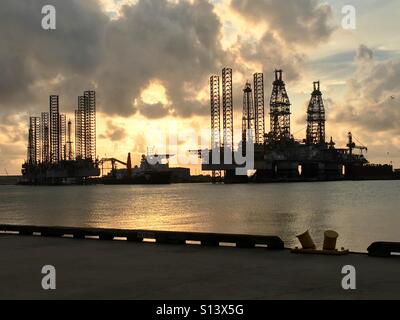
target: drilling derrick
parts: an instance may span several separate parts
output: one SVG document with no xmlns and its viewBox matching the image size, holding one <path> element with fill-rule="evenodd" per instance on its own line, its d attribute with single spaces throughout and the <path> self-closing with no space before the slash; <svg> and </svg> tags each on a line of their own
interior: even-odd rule
<svg viewBox="0 0 400 320">
<path fill-rule="evenodd" d="M 66 160 L 67 156 L 66 145 L 66 115 L 64 114 L 60 114 L 60 160 Z"/>
<path fill-rule="evenodd" d="M 50 158 L 51 162 L 58 162 L 60 159 L 60 125 L 59 102 L 59 95 L 51 95 L 50 98 Z"/>
<path fill-rule="evenodd" d="M 224 148 L 227 148 L 233 150 L 233 96 L 232 73 L 232 68 L 224 68 L 222 71 L 222 82 L 223 116 L 223 144 Z"/>
<path fill-rule="evenodd" d="M 242 141 L 243 145 L 246 145 L 248 135 L 251 140 L 249 142 L 253 142 L 255 124 L 254 111 L 251 83 L 247 82 L 243 91 L 243 106 L 242 129 Z"/>
<path fill-rule="evenodd" d="M 265 123 L 264 90 L 264 80 L 263 73 L 254 73 L 254 98 L 255 120 L 255 143 L 260 144 L 264 144 L 265 127 Z"/>
<path fill-rule="evenodd" d="M 314 145 L 325 144 L 325 111 L 322 96 L 320 89 L 320 82 L 313 82 L 314 90 L 312 93 L 310 102 L 308 107 L 307 114 L 307 122 L 306 143 L 309 145 Z"/>
<path fill-rule="evenodd" d="M 96 102 L 95 91 L 85 91 L 84 96 L 85 106 L 84 117 L 85 125 L 84 123 L 85 137 L 84 141 L 85 145 L 85 158 L 95 160 L 96 156 Z"/>
<path fill-rule="evenodd" d="M 30 117 L 29 127 L 28 146 L 28 153 L 27 155 L 28 159 L 27 159 L 29 164 L 36 165 L 39 163 L 40 159 L 41 152 L 40 151 L 40 118 L 38 117 Z"/>
<path fill-rule="evenodd" d="M 47 112 L 42 112 L 41 115 L 41 135 L 40 139 L 42 144 L 41 147 L 41 159 L 43 163 L 47 163 L 50 162 L 50 122 L 49 113 Z"/>
<path fill-rule="evenodd" d="M 284 81 L 282 79 L 282 70 L 275 70 L 275 80 L 273 83 L 273 88 L 270 103 L 270 127 L 272 138 L 275 140 L 290 139 L 290 103 L 289 98 L 287 94 Z"/>
<path fill-rule="evenodd" d="M 72 148 L 73 143 L 71 139 L 72 129 L 72 124 L 71 120 L 68 120 L 67 130 L 67 134 L 66 149 L 67 147 L 66 154 L 67 156 L 66 160 L 71 161 L 73 160 L 73 146 Z"/>
<path fill-rule="evenodd" d="M 219 76 L 210 76 L 210 93 L 211 115 L 211 150 L 219 149 L 221 144 L 220 133 L 220 81 Z M 212 173 L 213 182 L 214 182 L 221 177 L 221 171 L 217 170 L 213 170 Z M 212 159 L 214 163 L 216 159 Z"/>
<path fill-rule="evenodd" d="M 85 100 L 84 96 L 79 96 L 78 99 L 78 108 L 75 112 L 75 154 L 76 158 L 84 159 L 84 152 L 85 148 L 84 139 L 84 116 L 85 104 Z"/>
</svg>

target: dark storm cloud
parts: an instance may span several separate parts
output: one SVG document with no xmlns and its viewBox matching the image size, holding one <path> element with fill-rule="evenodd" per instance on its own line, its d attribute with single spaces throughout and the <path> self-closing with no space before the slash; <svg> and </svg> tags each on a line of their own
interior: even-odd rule
<svg viewBox="0 0 400 320">
<path fill-rule="evenodd" d="M 330 6 L 326 4 L 322 4 L 317 0 L 232 0 L 231 5 L 237 12 L 250 22 L 266 22 L 270 28 L 279 34 L 280 38 L 289 43 L 296 43 L 308 45 L 315 44 L 327 39 L 331 35 L 333 28 L 330 23 L 332 18 L 332 11 Z"/>
<path fill-rule="evenodd" d="M 0 111 L 4 113 L 32 109 L 35 104 L 46 103 L 50 92 L 62 84 L 62 93 L 76 94 L 74 89 L 79 83 L 82 87 L 91 86 L 90 77 L 96 69 L 101 58 L 100 54 L 100 46 L 103 30 L 108 20 L 100 10 L 94 0 L 81 1 L 77 0 L 64 1 L 60 0 L 2 0 L 0 14 Z M 47 4 L 55 5 L 57 12 L 57 30 L 46 31 L 41 28 L 41 22 L 42 18 L 41 7 Z"/>
<path fill-rule="evenodd" d="M 219 19 L 213 11 L 213 5 L 204 0 L 174 3 L 164 0 L 140 0 L 134 5 L 123 7 L 121 19 L 111 21 L 107 15 L 101 11 L 96 1 L 66 0 L 4 0 L 1 5 L 0 18 L 0 35 L 2 39 L 0 46 L 0 112 L 5 113 L 20 110 L 47 109 L 48 94 L 61 94 L 61 108 L 66 111 L 72 110 L 76 105 L 76 96 L 86 89 L 97 89 L 99 109 L 109 114 L 129 115 L 135 113 L 134 101 L 140 97 L 141 90 L 154 79 L 159 79 L 165 87 L 167 96 L 171 103 L 168 110 L 178 116 L 189 116 L 193 114 L 204 114 L 206 106 L 187 94 L 185 88 L 198 92 L 206 83 L 208 74 L 215 69 L 223 55 L 220 42 L 220 33 L 221 25 Z M 41 7 L 46 4 L 54 5 L 57 11 L 57 30 L 46 31 L 41 28 Z"/>
<path fill-rule="evenodd" d="M 136 5 L 123 7 L 122 18 L 111 22 L 106 34 L 105 42 L 107 50 L 107 56 L 99 74 L 99 88 L 105 92 L 105 105 L 114 105 L 113 112 L 127 115 L 135 112 L 132 102 L 148 84 L 153 79 L 158 79 L 165 86 L 167 96 L 171 103 L 170 109 L 173 109 L 178 116 L 187 116 L 206 112 L 203 110 L 204 105 L 200 104 L 185 92 L 185 87 L 189 86 L 194 90 L 199 90 L 203 88 L 209 73 L 216 68 L 224 53 L 221 48 L 220 37 L 221 22 L 213 11 L 213 6 L 205 0 L 199 0 L 192 3 L 185 1 L 173 3 L 163 0 L 141 0 Z M 165 108 L 157 110 L 164 112 Z M 156 115 L 151 113 L 152 118 Z"/>
<path fill-rule="evenodd" d="M 208 101 L 198 101 L 195 95 L 207 85 L 209 75 L 216 72 L 224 65 L 231 65 L 235 69 L 251 77 L 251 71 L 246 69 L 240 59 L 261 63 L 266 74 L 266 82 L 272 81 L 272 70 L 276 67 L 284 68 L 286 79 L 296 79 L 303 59 L 302 54 L 288 48 L 277 40 L 274 32 L 284 35 L 287 41 L 308 41 L 307 37 L 313 37 L 316 42 L 327 37 L 330 32 L 327 22 L 330 12 L 326 6 L 318 6 L 316 1 L 295 0 L 283 5 L 276 1 L 252 1 L 250 6 L 248 1 L 234 0 L 232 6 L 237 9 L 244 8 L 248 19 L 262 12 L 270 23 L 272 32 L 266 32 L 260 41 L 249 42 L 239 39 L 236 45 L 236 53 L 223 50 L 221 44 L 221 21 L 214 11 L 214 6 L 205 0 L 171 2 L 166 0 L 139 0 L 136 4 L 123 6 L 119 19 L 112 20 L 102 11 L 95 0 L 2 0 L 0 15 L 0 113 L 5 114 L 23 110 L 33 113 L 48 109 L 48 94 L 59 94 L 62 111 L 72 111 L 76 106 L 77 96 L 87 89 L 97 89 L 98 108 L 107 114 L 128 116 L 138 111 L 149 118 L 160 118 L 167 115 L 186 117 L 208 114 Z M 165 87 L 168 105 L 147 105 L 138 103 L 141 93 L 155 78 Z M 57 30 L 46 31 L 41 28 L 41 7 L 47 4 L 54 5 L 57 11 Z M 286 15 L 296 11 L 295 23 L 286 21 Z"/>
<path fill-rule="evenodd" d="M 168 115 L 168 107 L 161 103 L 160 102 L 152 104 L 141 102 L 140 101 L 137 107 L 140 113 L 141 114 L 147 118 L 152 119 L 159 119 L 164 117 Z"/>
</svg>

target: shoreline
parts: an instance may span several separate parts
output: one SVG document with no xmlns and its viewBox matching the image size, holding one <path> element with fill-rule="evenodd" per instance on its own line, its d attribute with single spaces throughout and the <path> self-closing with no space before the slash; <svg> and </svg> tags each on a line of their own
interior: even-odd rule
<svg viewBox="0 0 400 320">
<path fill-rule="evenodd" d="M 21 183 L 18 181 L 21 176 L 14 176 L 8 177 L 4 176 L 0 176 L 0 186 L 8 186 L 12 185 L 23 186 L 50 186 L 54 187 L 63 186 L 71 186 L 94 185 L 123 185 L 128 186 L 135 185 L 160 186 L 164 185 L 187 184 L 202 184 L 235 185 L 241 185 L 245 184 L 253 185 L 276 184 L 308 183 L 329 182 L 353 182 L 376 181 L 400 181 L 400 177 L 386 178 L 379 178 L 357 179 L 278 179 L 267 181 L 261 181 L 233 182 L 225 182 L 213 183 L 210 181 L 188 181 L 172 182 L 168 184 L 144 184 L 136 183 L 132 184 L 122 183 L 114 183 L 110 184 L 95 180 L 93 181 L 88 181 L 85 183 L 68 183 L 46 184 L 41 184 Z"/>
</svg>

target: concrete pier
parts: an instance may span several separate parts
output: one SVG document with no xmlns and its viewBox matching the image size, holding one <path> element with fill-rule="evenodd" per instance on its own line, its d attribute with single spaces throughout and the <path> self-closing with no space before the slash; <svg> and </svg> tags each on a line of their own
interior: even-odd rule
<svg viewBox="0 0 400 320">
<path fill-rule="evenodd" d="M 198 245 L 180 245 L 80 239 L 50 238 L 35 236 L 7 235 L 1 234 L 0 239 L 0 299 L 7 299 L 205 299 L 400 299 L 400 257 L 384 258 L 373 258 L 363 254 L 352 254 L 344 256 L 324 256 L 291 254 L 289 250 L 273 251 L 262 248 L 242 249 L 230 247 L 206 247 Z M 41 270 L 44 265 L 53 265 L 56 269 L 57 290 L 46 291 L 41 288 L 42 275 Z M 344 265 L 353 265 L 356 269 L 356 290 L 343 290 L 341 284 L 343 276 L 341 270 Z"/>
</svg>

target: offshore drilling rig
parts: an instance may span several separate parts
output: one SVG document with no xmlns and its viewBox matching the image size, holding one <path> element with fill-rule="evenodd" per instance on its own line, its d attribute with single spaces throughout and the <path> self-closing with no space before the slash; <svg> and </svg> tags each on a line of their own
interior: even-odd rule
<svg viewBox="0 0 400 320">
<path fill-rule="evenodd" d="M 83 95 L 78 97 L 78 106 L 75 112 L 75 151 L 72 139 L 72 121 L 66 119 L 66 114 L 60 114 L 59 105 L 59 95 L 51 95 L 49 99 L 49 112 L 42 112 L 40 117 L 30 117 L 29 122 L 27 157 L 26 161 L 22 166 L 22 176 L 20 184 L 49 185 L 83 183 L 88 177 L 99 176 L 100 172 L 96 158 L 96 96 L 95 91 L 85 91 Z"/>
<path fill-rule="evenodd" d="M 221 137 L 221 125 L 220 78 L 217 74 L 210 77 L 211 127 L 211 149 L 197 152 L 203 159 L 202 170 L 212 172 L 213 181 L 229 183 L 253 181 L 255 182 L 292 181 L 314 181 L 352 179 L 360 179 L 372 177 L 379 178 L 385 176 L 390 177 L 393 172 L 391 166 L 384 166 L 370 165 L 362 153 L 368 149 L 362 145 L 355 145 L 352 133 L 348 132 L 348 143 L 346 148 L 336 148 L 332 137 L 327 143 L 325 129 L 325 110 L 319 81 L 313 83 L 313 89 L 307 111 L 307 127 L 304 140 L 296 140 L 291 133 L 291 105 L 284 80 L 282 70 L 276 70 L 270 102 L 269 114 L 270 118 L 270 130 L 266 133 L 265 122 L 264 73 L 254 73 L 253 78 L 253 88 L 250 82 L 246 82 L 243 92 L 242 139 L 235 150 L 233 139 L 233 104 L 232 69 L 225 67 L 222 71 L 222 121 L 223 125 Z M 251 143 L 254 147 L 254 174 L 245 177 L 235 174 L 237 168 L 242 166 L 234 162 L 236 152 L 245 153 L 246 143 Z M 362 151 L 355 154 L 355 150 Z"/>
</svg>

